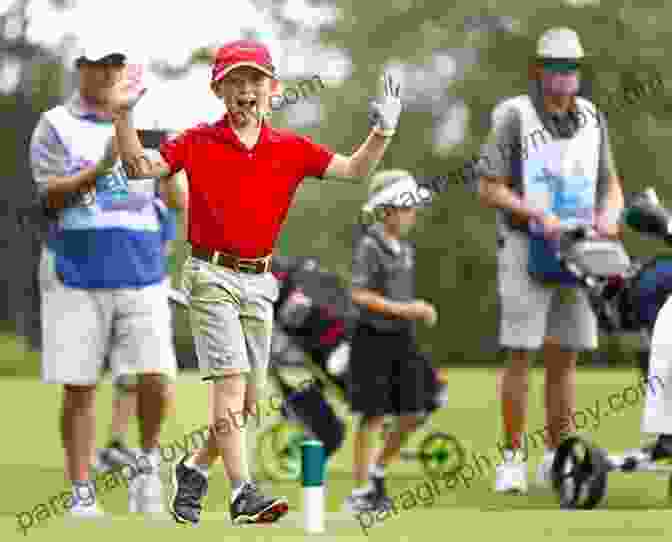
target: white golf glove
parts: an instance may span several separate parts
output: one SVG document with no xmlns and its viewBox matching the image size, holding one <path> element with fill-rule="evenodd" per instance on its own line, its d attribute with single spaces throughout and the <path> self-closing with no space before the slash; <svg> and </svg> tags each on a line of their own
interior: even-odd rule
<svg viewBox="0 0 672 542">
<path fill-rule="evenodd" d="M 328 373 L 334 376 L 342 375 L 348 367 L 350 355 L 351 347 L 350 343 L 344 340 L 331 354 L 327 360 L 327 369 Z"/>
<path fill-rule="evenodd" d="M 394 85 L 394 81 L 390 75 L 384 74 L 384 94 L 379 101 L 372 101 L 370 104 L 369 121 L 374 131 L 379 134 L 386 137 L 391 137 L 396 131 L 402 109 L 402 103 L 400 97 L 400 84 Z"/>
</svg>

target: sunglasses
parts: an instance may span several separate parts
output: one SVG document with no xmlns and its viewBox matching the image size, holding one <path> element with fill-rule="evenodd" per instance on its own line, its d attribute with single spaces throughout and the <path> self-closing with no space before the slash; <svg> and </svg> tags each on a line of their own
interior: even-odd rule
<svg viewBox="0 0 672 542">
<path fill-rule="evenodd" d="M 580 64 L 574 61 L 568 60 L 544 59 L 540 61 L 543 69 L 551 72 L 558 73 L 568 73 L 572 72 L 577 71 L 581 68 Z"/>
</svg>

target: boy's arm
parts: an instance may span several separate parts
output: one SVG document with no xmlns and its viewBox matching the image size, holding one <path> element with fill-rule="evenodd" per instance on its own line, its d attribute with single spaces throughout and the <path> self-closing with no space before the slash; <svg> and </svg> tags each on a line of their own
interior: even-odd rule
<svg viewBox="0 0 672 542">
<path fill-rule="evenodd" d="M 359 147 L 355 153 L 350 156 L 346 156 L 339 154 L 335 154 L 329 164 L 324 174 L 324 178 L 361 179 L 365 179 L 373 172 L 383 156 L 392 138 L 383 136 L 372 130 L 364 143 Z"/>
<path fill-rule="evenodd" d="M 188 209 L 188 182 L 183 172 L 178 172 L 174 176 L 159 178 L 159 191 L 161 198 L 168 208 L 184 212 Z"/>
<path fill-rule="evenodd" d="M 408 308 L 409 304 L 392 301 L 384 297 L 375 291 L 364 288 L 353 287 L 351 293 L 352 300 L 356 305 L 363 306 L 372 312 L 379 313 L 391 318 L 410 319 Z"/>
<path fill-rule="evenodd" d="M 143 146 L 138 134 L 133 125 L 133 109 L 146 92 L 146 88 L 139 90 L 140 82 L 129 78 L 122 78 L 111 91 L 108 100 L 108 107 L 113 112 L 116 137 L 119 152 L 129 179 L 159 178 L 171 175 L 181 169 L 176 163 L 169 164 L 161 155 L 152 161 L 145 155 Z"/>
<path fill-rule="evenodd" d="M 114 122 L 116 133 L 116 137 L 120 155 L 128 175 L 129 179 L 148 178 L 159 178 L 169 176 L 172 172 L 170 166 L 162 156 L 157 156 L 156 159 L 152 160 L 145 156 L 144 149 L 137 132 L 133 125 L 132 116 L 130 112 L 122 112 L 117 115 Z"/>
<path fill-rule="evenodd" d="M 372 312 L 380 313 L 390 318 L 398 318 L 408 320 L 420 319 L 424 317 L 424 309 L 420 307 L 424 302 L 416 301 L 408 303 L 393 301 L 381 295 L 376 289 L 376 279 L 380 266 L 375 244 L 370 238 L 364 236 L 359 241 L 353 253 L 351 287 L 351 298 L 354 304 L 365 307 Z"/>
</svg>

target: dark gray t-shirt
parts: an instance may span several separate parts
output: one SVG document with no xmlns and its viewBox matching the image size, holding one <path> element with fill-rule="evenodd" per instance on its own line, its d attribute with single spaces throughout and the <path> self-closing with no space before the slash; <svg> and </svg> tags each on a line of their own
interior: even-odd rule
<svg viewBox="0 0 672 542">
<path fill-rule="evenodd" d="M 394 243 L 384 237 L 382 225 L 378 223 L 368 228 L 367 232 L 359 238 L 354 249 L 352 268 L 352 287 L 369 289 L 393 301 L 408 302 L 415 298 L 415 250 L 412 244 L 404 240 Z M 376 313 L 362 307 L 360 314 L 360 322 L 385 332 L 405 332 L 415 333 L 414 322 L 388 317 L 380 313 Z"/>
<path fill-rule="evenodd" d="M 522 195 L 523 189 L 521 151 L 522 147 L 521 120 L 517 111 L 512 108 L 503 115 L 492 127 L 487 142 L 482 146 L 481 158 L 476 169 L 478 176 L 501 177 L 510 177 L 512 181 L 511 187 L 517 194 Z M 611 176 L 617 174 L 609 141 L 606 117 L 599 111 L 597 118 L 592 114 L 586 113 L 584 122 L 597 122 L 601 132 L 597 187 L 597 209 L 601 207 L 607 192 L 608 182 Z M 544 110 L 542 93 L 539 84 L 530 84 L 529 95 L 545 128 L 555 140 L 558 136 L 558 126 L 571 122 L 567 117 L 555 117 Z M 509 213 L 503 210 L 497 210 L 498 231 L 505 229 L 526 229 L 513 224 Z"/>
</svg>

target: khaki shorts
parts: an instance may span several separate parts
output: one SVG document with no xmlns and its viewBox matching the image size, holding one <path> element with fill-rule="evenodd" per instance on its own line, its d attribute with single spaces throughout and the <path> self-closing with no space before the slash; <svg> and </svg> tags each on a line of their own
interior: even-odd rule
<svg viewBox="0 0 672 542">
<path fill-rule="evenodd" d="M 203 377 L 209 379 L 229 374 L 250 373 L 257 388 L 262 391 L 266 382 L 266 373 L 269 363 L 273 325 L 273 305 L 279 294 L 278 280 L 270 272 L 259 274 L 236 272 L 189 256 L 185 262 L 183 272 L 183 290 L 189 300 L 191 325 L 200 369 Z"/>
<path fill-rule="evenodd" d="M 166 282 L 135 289 L 95 290 L 71 288 L 63 284 L 55 270 L 54 254 L 46 248 L 42 252 L 39 273 L 41 297 L 43 349 L 42 354 L 42 374 L 44 382 L 77 385 L 91 385 L 97 383 L 102 373 L 105 357 L 108 355 L 112 377 L 117 380 L 120 376 L 154 373 L 165 374 L 174 380 L 177 366 L 172 337 L 171 316 Z"/>
<path fill-rule="evenodd" d="M 511 230 L 503 236 L 504 241 L 497 254 L 498 272 L 498 293 L 500 305 L 500 330 L 499 343 L 503 348 L 523 350 L 536 350 L 542 345 L 545 337 L 550 336 L 556 337 L 564 347 L 574 351 L 595 350 L 598 345 L 598 332 L 597 321 L 585 293 L 581 289 L 573 287 L 547 286 L 533 280 L 528 273 L 528 241 L 526 235 Z"/>
</svg>

